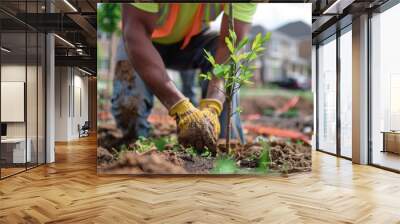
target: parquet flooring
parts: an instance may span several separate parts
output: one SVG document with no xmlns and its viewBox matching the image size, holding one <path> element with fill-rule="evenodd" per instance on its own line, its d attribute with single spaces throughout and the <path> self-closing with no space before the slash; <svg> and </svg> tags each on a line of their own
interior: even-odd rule
<svg viewBox="0 0 400 224">
<path fill-rule="evenodd" d="M 0 223 L 152 223 L 308 223 L 400 223 L 400 175 L 372 167 L 355 165 L 348 161 L 318 152 L 313 153 L 313 172 L 293 175 L 289 177 L 270 176 L 262 177 L 237 176 L 233 177 L 168 177 L 96 176 L 96 141 L 94 136 L 67 144 L 56 144 L 56 163 L 40 167 L 7 179 L 0 181 Z"/>
</svg>

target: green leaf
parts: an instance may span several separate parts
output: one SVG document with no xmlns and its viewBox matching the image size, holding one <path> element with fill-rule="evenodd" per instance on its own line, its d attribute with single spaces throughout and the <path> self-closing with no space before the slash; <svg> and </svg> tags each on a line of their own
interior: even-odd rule
<svg viewBox="0 0 400 224">
<path fill-rule="evenodd" d="M 200 75 L 200 79 L 201 78 L 204 80 L 211 80 L 211 76 L 208 74 L 201 73 Z"/>
<path fill-rule="evenodd" d="M 241 72 L 240 76 L 242 77 L 242 80 L 249 80 L 252 76 L 253 78 L 253 75 L 251 71 L 246 70 L 246 71 Z"/>
<path fill-rule="evenodd" d="M 256 54 L 253 52 L 252 52 L 249 57 L 249 59 L 248 57 L 249 61 L 252 61 L 257 58 L 257 54 Z"/>
<path fill-rule="evenodd" d="M 235 43 L 237 39 L 236 33 L 233 31 L 229 29 L 229 34 L 230 38 L 232 41 L 232 43 Z"/>
<path fill-rule="evenodd" d="M 244 112 L 243 111 L 241 107 L 237 107 L 235 111 L 236 111 L 236 113 L 240 114 L 240 113 Z"/>
<path fill-rule="evenodd" d="M 119 28 L 118 24 L 121 20 L 121 8 L 120 4 L 114 3 L 108 3 L 106 4 L 101 4 L 98 9 L 97 23 L 100 30 L 104 32 L 109 33 L 120 32 L 120 28 Z"/>
<path fill-rule="evenodd" d="M 234 53 L 234 49 L 235 50 L 231 41 L 228 37 L 225 37 L 225 42 L 228 48 L 231 53 Z"/>
<path fill-rule="evenodd" d="M 165 147 L 165 146 L 168 142 L 166 138 L 158 138 L 160 139 L 155 139 L 153 140 L 154 144 L 158 150 L 159 151 L 163 151 Z"/>
<path fill-rule="evenodd" d="M 269 41 L 271 36 L 271 32 L 267 32 L 264 37 L 264 42 Z"/>
<path fill-rule="evenodd" d="M 261 33 L 258 33 L 253 41 L 252 46 L 252 48 L 250 49 L 255 50 L 256 47 L 260 45 L 261 35 Z"/>
<path fill-rule="evenodd" d="M 231 66 L 230 64 L 223 64 L 222 67 L 225 75 L 226 74 L 230 74 Z"/>
<path fill-rule="evenodd" d="M 265 51 L 265 48 L 263 47 L 259 47 L 254 51 L 257 53 Z"/>
<path fill-rule="evenodd" d="M 215 65 L 215 60 L 213 56 L 208 51 L 204 49 L 204 51 L 206 55 L 206 59 L 211 63 L 214 68 Z"/>
<path fill-rule="evenodd" d="M 258 68 L 257 66 L 253 65 L 248 67 L 250 70 L 254 70 Z"/>
<path fill-rule="evenodd" d="M 241 50 L 249 41 L 248 37 L 244 37 L 239 43 L 237 49 L 237 51 Z"/>
<path fill-rule="evenodd" d="M 239 63 L 239 59 L 238 56 L 237 56 L 234 54 L 233 54 L 229 57 L 231 57 L 233 61 L 237 64 Z"/>
<path fill-rule="evenodd" d="M 243 83 L 247 85 L 251 85 L 255 83 L 254 82 L 246 80 L 243 80 Z"/>
<path fill-rule="evenodd" d="M 237 56 L 238 60 L 239 61 L 247 58 L 250 54 L 251 53 L 247 52 L 245 53 L 239 54 L 239 56 Z M 239 66 L 244 66 L 242 64 Z"/>
<path fill-rule="evenodd" d="M 223 76 L 225 72 L 224 72 L 225 70 L 224 65 L 222 65 L 216 64 L 213 70 L 213 74 L 217 77 L 219 78 Z"/>
</svg>

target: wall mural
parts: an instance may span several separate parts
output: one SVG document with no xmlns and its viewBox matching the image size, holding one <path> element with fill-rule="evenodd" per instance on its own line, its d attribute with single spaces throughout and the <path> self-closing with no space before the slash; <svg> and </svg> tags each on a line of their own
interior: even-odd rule
<svg viewBox="0 0 400 224">
<path fill-rule="evenodd" d="M 311 4 L 231 3 L 132 3 L 128 4 L 108 3 L 98 3 L 98 130 L 97 169 L 99 174 L 248 174 L 275 175 L 311 171 L 311 139 L 313 131 L 313 95 L 311 91 Z"/>
</svg>

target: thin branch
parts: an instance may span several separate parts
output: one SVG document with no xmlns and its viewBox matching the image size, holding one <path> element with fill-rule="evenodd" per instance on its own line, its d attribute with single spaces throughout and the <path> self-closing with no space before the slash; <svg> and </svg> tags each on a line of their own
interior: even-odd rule
<svg viewBox="0 0 400 224">
<path fill-rule="evenodd" d="M 226 96 L 226 95 L 225 91 L 218 87 L 219 86 L 214 85 L 210 86 L 213 87 L 224 94 L 225 98 Z"/>
<path fill-rule="evenodd" d="M 233 112 L 235 113 L 231 113 L 230 117 L 231 115 L 231 117 L 240 112 L 238 111 Z"/>
</svg>

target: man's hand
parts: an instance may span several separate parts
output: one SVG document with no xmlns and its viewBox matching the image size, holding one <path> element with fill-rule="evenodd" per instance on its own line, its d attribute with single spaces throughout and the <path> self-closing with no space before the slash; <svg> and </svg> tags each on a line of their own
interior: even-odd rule
<svg viewBox="0 0 400 224">
<path fill-rule="evenodd" d="M 220 128 L 219 115 L 221 114 L 222 110 L 222 104 L 219 100 L 213 99 L 202 99 L 199 106 L 201 111 L 208 117 L 215 128 L 218 137 L 220 133 Z"/>
<path fill-rule="evenodd" d="M 217 115 L 214 115 L 215 112 L 212 112 L 208 109 L 204 110 L 200 110 L 196 108 L 190 103 L 188 99 L 183 99 L 170 108 L 169 114 L 175 117 L 177 122 L 178 130 L 178 139 L 179 143 L 186 147 L 194 147 L 198 152 L 202 152 L 205 147 L 214 152 L 216 151 L 216 145 L 220 129 Z"/>
</svg>

